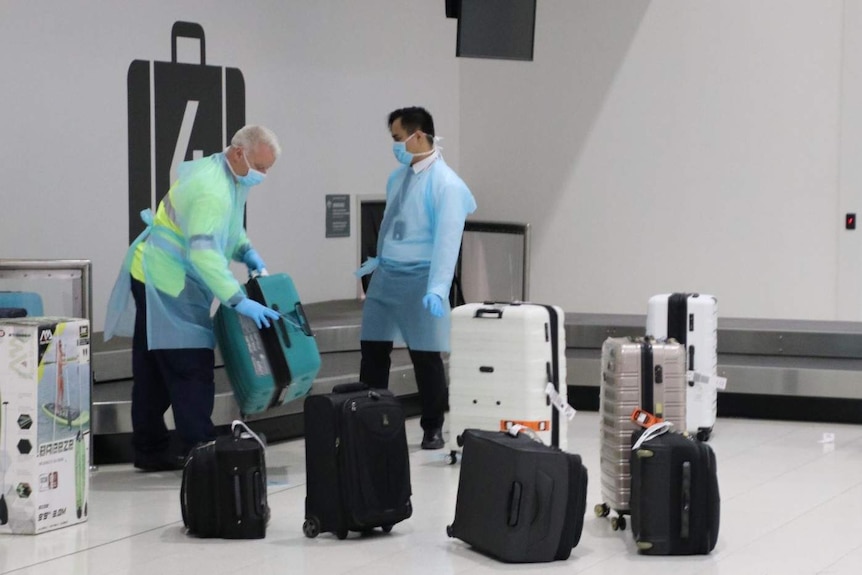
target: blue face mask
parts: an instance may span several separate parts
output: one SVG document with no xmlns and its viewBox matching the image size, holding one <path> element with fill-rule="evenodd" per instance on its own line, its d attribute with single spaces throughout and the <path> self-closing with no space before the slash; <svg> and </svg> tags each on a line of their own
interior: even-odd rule
<svg viewBox="0 0 862 575">
<path fill-rule="evenodd" d="M 393 142 L 393 152 L 397 161 L 402 164 L 409 166 L 412 162 L 413 158 L 413 154 L 407 151 L 405 142 Z"/>
<path fill-rule="evenodd" d="M 251 167 L 251 166 L 244 151 L 243 152 L 243 156 L 248 168 L 248 173 L 243 176 L 236 176 L 238 183 L 247 187 L 251 187 L 259 184 L 263 182 L 265 178 L 265 174 Z"/>
<path fill-rule="evenodd" d="M 393 142 L 393 152 L 397 161 L 404 165 L 411 165 L 415 155 L 406 150 L 406 143 L 419 132 L 415 132 L 403 141 L 399 142 Z"/>
</svg>

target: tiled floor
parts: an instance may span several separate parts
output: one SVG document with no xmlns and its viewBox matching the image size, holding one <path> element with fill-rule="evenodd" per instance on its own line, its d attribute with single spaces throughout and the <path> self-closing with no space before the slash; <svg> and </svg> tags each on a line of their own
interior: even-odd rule
<svg viewBox="0 0 862 575">
<path fill-rule="evenodd" d="M 36 536 L 0 536 L 0 572 L 20 575 L 127 574 L 166 575 L 212 575 L 242 573 L 290 575 L 464 574 L 475 575 L 498 572 L 614 574 L 648 572 L 680 574 L 860 574 L 862 561 L 862 426 L 721 419 L 711 443 L 717 454 L 722 502 L 721 530 L 717 548 L 710 556 L 663 558 L 637 556 L 629 531 L 612 532 L 608 520 L 594 517 L 592 507 L 601 500 L 598 478 L 598 414 L 581 412 L 569 426 L 569 450 L 581 453 L 591 473 L 584 535 L 568 561 L 546 564 L 504 565 L 475 552 L 460 541 L 447 538 L 444 527 L 453 519 L 459 467 L 446 464 L 444 451 L 420 451 L 418 419 L 408 422 L 412 464 L 414 516 L 385 535 L 379 532 L 370 536 L 351 535 L 344 542 L 327 533 L 311 541 L 302 534 L 305 489 L 304 445 L 301 439 L 272 446 L 267 453 L 270 476 L 270 504 L 274 514 L 265 540 L 250 541 L 200 540 L 184 534 L 178 501 L 179 473 L 140 474 L 127 465 L 102 467 L 93 475 L 89 523 Z M 825 433 L 834 434 L 833 442 L 824 441 Z"/>
</svg>

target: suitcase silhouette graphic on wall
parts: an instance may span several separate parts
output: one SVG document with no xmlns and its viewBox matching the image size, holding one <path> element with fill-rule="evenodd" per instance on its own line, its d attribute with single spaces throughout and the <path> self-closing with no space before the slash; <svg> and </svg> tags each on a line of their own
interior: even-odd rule
<svg viewBox="0 0 862 575">
<path fill-rule="evenodd" d="M 245 124 L 245 91 L 243 75 L 239 69 L 207 65 L 205 57 L 205 40 L 203 28 L 197 23 L 176 21 L 171 29 L 171 62 L 135 60 L 130 64 L 127 77 L 128 97 L 129 171 L 129 241 L 133 241 L 145 227 L 139 215 L 142 210 L 156 207 L 171 185 L 171 169 L 181 162 L 223 151 L 234 133 Z M 177 38 L 190 38 L 200 41 L 200 63 L 177 62 Z"/>
</svg>

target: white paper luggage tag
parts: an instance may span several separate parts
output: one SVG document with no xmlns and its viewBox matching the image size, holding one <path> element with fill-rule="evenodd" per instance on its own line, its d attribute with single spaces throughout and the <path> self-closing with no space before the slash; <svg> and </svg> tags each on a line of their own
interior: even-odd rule
<svg viewBox="0 0 862 575">
<path fill-rule="evenodd" d="M 708 375 L 700 372 L 692 371 L 687 371 L 687 381 L 700 384 L 709 384 L 719 390 L 726 390 L 727 378 L 715 375 Z"/>
<path fill-rule="evenodd" d="M 262 439 L 246 425 L 246 423 L 240 420 L 234 420 L 231 425 L 231 432 L 234 433 L 237 427 L 241 427 L 244 431 L 241 431 L 238 437 L 242 439 L 254 439 L 261 447 L 265 452 L 266 448 L 266 445 Z"/>
<path fill-rule="evenodd" d="M 546 393 L 550 399 L 552 405 L 565 417 L 569 420 L 573 419 L 577 411 L 563 399 L 554 387 L 553 383 L 548 383 L 545 390 Z"/>
</svg>

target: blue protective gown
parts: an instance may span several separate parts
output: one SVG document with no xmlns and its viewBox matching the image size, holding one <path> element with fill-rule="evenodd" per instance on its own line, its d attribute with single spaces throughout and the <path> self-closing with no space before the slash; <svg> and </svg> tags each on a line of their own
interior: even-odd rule
<svg viewBox="0 0 862 575">
<path fill-rule="evenodd" d="M 178 178 L 160 205 L 156 215 L 141 213 L 148 226 L 129 248 L 109 301 L 105 330 L 105 340 L 115 335 L 132 336 L 135 310 L 130 293 L 131 275 L 146 283 L 147 308 L 147 332 L 149 349 L 214 348 L 215 344 L 210 309 L 214 296 L 227 305 L 234 305 L 245 297 L 240 285 L 229 269 L 229 260 L 242 261 L 242 257 L 251 247 L 242 224 L 248 188 L 237 184 L 230 171 L 223 152 L 202 159 L 180 164 Z"/>
<path fill-rule="evenodd" d="M 360 277 L 374 271 L 364 303 L 361 339 L 369 341 L 403 341 L 411 349 L 418 351 L 449 351 L 450 312 L 448 298 L 454 271 L 458 256 L 466 217 L 476 209 L 475 199 L 466 185 L 439 155 L 426 169 L 414 174 L 413 166 L 402 166 L 391 174 L 387 183 L 387 202 L 378 242 L 378 256 L 365 262 L 357 273 Z M 423 307 L 422 298 L 427 293 L 435 293 L 444 301 L 444 316 L 436 319 Z"/>
</svg>

